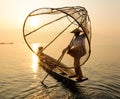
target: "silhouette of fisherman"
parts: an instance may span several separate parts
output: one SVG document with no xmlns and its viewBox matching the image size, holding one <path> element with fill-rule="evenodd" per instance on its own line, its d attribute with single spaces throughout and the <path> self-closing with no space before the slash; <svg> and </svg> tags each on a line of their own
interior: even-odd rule
<svg viewBox="0 0 120 99">
<path fill-rule="evenodd" d="M 70 33 L 74 33 L 75 37 L 71 42 L 69 46 L 68 44 L 68 47 L 65 48 L 62 53 L 63 55 L 67 50 L 67 54 L 68 54 L 74 58 L 74 67 L 76 75 L 76 80 L 78 81 L 82 80 L 83 76 L 82 71 L 80 65 L 80 61 L 81 57 L 85 55 L 86 54 L 85 43 L 85 34 L 83 34 L 85 33 L 81 34 L 83 31 L 78 28 L 75 29 Z"/>
</svg>

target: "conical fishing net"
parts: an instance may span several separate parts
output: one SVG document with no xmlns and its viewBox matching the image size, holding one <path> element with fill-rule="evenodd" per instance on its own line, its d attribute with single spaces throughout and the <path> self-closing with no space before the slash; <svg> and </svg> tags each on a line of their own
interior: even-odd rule
<svg viewBox="0 0 120 99">
<path fill-rule="evenodd" d="M 43 8 L 37 9 L 31 12 L 26 18 L 23 28 L 23 33 L 25 41 L 29 48 L 36 54 L 37 54 L 37 49 L 42 46 L 44 48 L 43 52 L 48 55 L 56 59 L 56 60 L 61 56 L 63 49 L 67 47 L 70 43 L 72 38 L 73 38 L 74 34 L 70 32 L 72 31 L 76 28 L 78 28 L 82 30 L 86 37 L 85 40 L 86 53 L 80 60 L 80 65 L 83 65 L 88 59 L 90 55 L 91 49 L 91 25 L 89 17 L 87 12 L 85 8 L 83 7 L 77 6 L 75 7 L 71 7 L 53 8 Z M 67 54 L 65 54 L 61 62 L 63 63 L 70 68 L 73 67 L 73 57 Z"/>
</svg>

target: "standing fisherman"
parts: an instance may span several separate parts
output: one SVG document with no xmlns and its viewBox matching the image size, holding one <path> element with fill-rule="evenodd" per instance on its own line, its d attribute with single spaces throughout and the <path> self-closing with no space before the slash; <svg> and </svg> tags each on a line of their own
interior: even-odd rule
<svg viewBox="0 0 120 99">
<path fill-rule="evenodd" d="M 85 55 L 86 54 L 85 43 L 85 34 L 83 33 L 82 35 L 81 32 L 84 32 L 78 28 L 74 29 L 71 33 L 74 33 L 75 37 L 71 42 L 70 46 L 69 44 L 68 47 L 63 50 L 62 54 L 64 54 L 67 50 L 67 54 L 68 54 L 74 58 L 74 67 L 76 74 L 76 80 L 78 81 L 82 80 L 83 75 L 82 72 L 80 65 L 80 61 L 81 57 Z"/>
</svg>

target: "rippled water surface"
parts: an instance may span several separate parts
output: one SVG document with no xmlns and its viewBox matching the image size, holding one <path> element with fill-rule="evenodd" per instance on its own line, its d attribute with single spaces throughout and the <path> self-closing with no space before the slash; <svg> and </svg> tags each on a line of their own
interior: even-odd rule
<svg viewBox="0 0 120 99">
<path fill-rule="evenodd" d="M 26 45 L 20 44 L 14 44 L 10 45 L 0 45 L 0 99 L 25 99 L 23 98 L 30 99 L 120 99 L 120 60 L 119 62 L 120 56 L 120 48 L 117 46 L 111 47 L 113 46 L 97 46 L 92 50 L 92 54 L 89 60 L 88 61 L 82 68 L 84 75 L 88 77 L 89 78 L 87 81 L 80 83 L 75 84 L 77 85 L 68 86 L 59 82 L 56 81 L 56 80 L 49 76 L 48 77 L 45 81 L 46 86 L 48 87 L 42 85 L 40 81 L 43 79 L 46 74 L 38 64 L 38 60 L 36 56 L 28 49 Z"/>
</svg>

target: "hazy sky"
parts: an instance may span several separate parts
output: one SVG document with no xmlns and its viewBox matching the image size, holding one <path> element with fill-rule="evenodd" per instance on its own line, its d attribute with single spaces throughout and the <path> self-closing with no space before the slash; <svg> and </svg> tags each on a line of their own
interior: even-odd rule
<svg viewBox="0 0 120 99">
<path fill-rule="evenodd" d="M 39 8 L 46 7 L 54 7 L 73 6 L 81 6 L 85 7 L 88 11 L 92 24 L 92 33 L 93 39 L 92 37 L 93 43 L 96 42 L 96 44 L 103 44 L 101 43 L 109 44 L 113 44 L 120 43 L 120 10 L 120 0 L 0 0 L 0 42 L 14 42 L 18 43 L 19 42 L 25 42 L 23 41 L 22 30 L 24 21 L 27 15 L 32 11 Z"/>
</svg>

